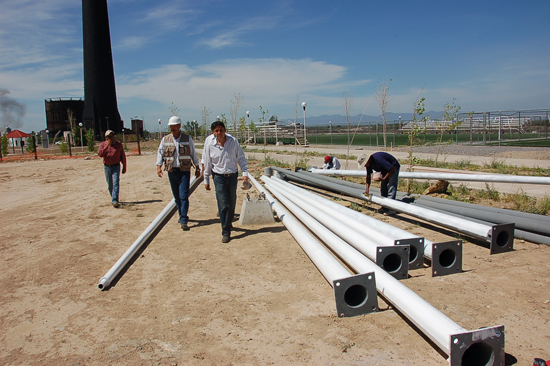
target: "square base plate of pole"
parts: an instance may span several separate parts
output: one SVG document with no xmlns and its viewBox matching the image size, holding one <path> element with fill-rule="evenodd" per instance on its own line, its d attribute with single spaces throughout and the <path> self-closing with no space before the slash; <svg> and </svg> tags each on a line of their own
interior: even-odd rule
<svg viewBox="0 0 550 366">
<path fill-rule="evenodd" d="M 494 225 L 492 228 L 491 233 L 490 254 L 494 254 L 506 252 L 513 250 L 514 235 L 515 227 L 515 223 L 507 224 Z"/>
<path fill-rule="evenodd" d="M 399 280 L 408 278 L 409 262 L 409 257 L 410 245 L 395 245 L 393 246 L 378 246 L 376 253 L 376 264 L 390 274 L 390 275 Z"/>
<path fill-rule="evenodd" d="M 449 366 L 458 366 L 475 364 L 476 365 L 505 365 L 505 359 L 504 340 L 505 336 L 504 329 L 504 325 L 484 328 L 464 333 L 454 334 L 450 336 L 450 351 Z"/>
<path fill-rule="evenodd" d="M 399 239 L 394 241 L 395 245 L 410 245 L 409 260 L 409 270 L 417 269 L 423 267 L 424 258 L 424 238 L 411 238 L 407 239 Z"/>
<path fill-rule="evenodd" d="M 463 258 L 462 243 L 461 239 L 456 241 L 453 241 L 437 243 L 432 243 L 432 258 L 431 262 L 432 270 L 432 277 L 448 275 L 462 272 L 462 260 Z"/>
<path fill-rule="evenodd" d="M 378 311 L 378 303 L 375 276 L 374 272 L 364 273 L 353 276 L 336 280 L 333 281 L 333 288 L 336 302 L 336 306 L 338 317 L 351 317 L 370 313 Z"/>
</svg>

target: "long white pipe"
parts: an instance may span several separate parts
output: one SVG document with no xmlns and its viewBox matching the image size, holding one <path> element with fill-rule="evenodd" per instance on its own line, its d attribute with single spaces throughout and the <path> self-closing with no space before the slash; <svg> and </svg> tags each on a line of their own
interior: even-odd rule
<svg viewBox="0 0 550 366">
<path fill-rule="evenodd" d="M 426 248 L 426 242 L 420 237 L 381 221 L 365 215 L 327 199 L 275 177 L 273 181 L 284 189 L 292 192 L 312 205 L 342 222 L 349 224 L 351 219 L 353 228 L 376 243 L 383 246 L 395 245 L 395 240 L 405 240 L 413 238 L 417 239 L 421 242 L 424 242 L 424 250 L 420 254 L 428 255 L 431 259 L 431 248 Z"/>
<path fill-rule="evenodd" d="M 449 356 L 450 366 L 464 366 L 468 364 L 462 362 L 465 356 L 492 366 L 502 365 L 504 360 L 504 326 L 485 328 L 469 332 L 456 323 L 378 266 L 356 251 L 326 227 L 317 222 L 300 208 L 287 199 L 277 196 L 298 217 L 313 231 L 318 234 L 331 249 L 359 273 L 374 272 L 376 279 L 376 287 L 379 294 L 413 323 L 442 350 Z M 278 192 L 276 184 L 272 191 Z M 270 180 L 261 178 L 265 182 Z"/>
<path fill-rule="evenodd" d="M 108 288 L 111 282 L 125 266 L 156 229 L 165 223 L 165 220 L 173 215 L 177 209 L 174 198 L 168 204 L 161 212 L 120 258 L 111 268 L 99 281 L 98 288 L 101 290 Z M 190 180 L 189 196 L 199 186 L 203 179 L 201 176 L 198 180 L 194 175 Z"/>
<path fill-rule="evenodd" d="M 285 226 L 314 264 L 333 287 L 338 286 L 351 276 L 348 270 L 328 252 L 326 248 L 317 241 L 304 227 L 299 224 L 297 220 L 288 213 L 251 175 L 249 178 L 258 190 L 264 193 L 280 220 Z M 354 300 L 354 303 L 361 304 L 354 307 L 358 307 L 365 304 L 369 296 L 368 291 L 364 292 L 365 288 L 361 289 L 362 286 L 350 286 L 346 298 L 366 297 L 364 299 L 358 300 Z M 370 309 L 365 309 L 371 312 L 377 310 L 377 305 L 369 305 Z M 337 305 L 341 303 L 341 299 L 336 298 Z M 374 279 L 373 274 L 368 274 L 367 277 Z M 342 310 L 338 310 L 338 316 L 341 316 Z M 354 311 L 349 308 L 354 306 L 348 306 L 348 311 Z M 373 300 L 371 295 L 370 304 Z"/>
<path fill-rule="evenodd" d="M 302 188 L 298 187 L 278 178 L 273 178 L 274 182 L 280 184 L 287 189 L 292 191 L 301 198 L 308 198 L 308 202 L 324 212 L 334 215 L 341 221 L 347 221 L 352 220 L 356 223 L 353 225 L 355 229 L 381 245 L 391 245 L 390 241 L 402 239 L 415 238 L 422 239 L 421 237 L 391 225 L 348 208 L 328 199 L 322 197 Z M 431 251 L 432 242 L 424 238 L 424 255 L 431 259 L 432 249 Z"/>
<path fill-rule="evenodd" d="M 392 245 L 392 248 L 383 248 L 389 246 L 379 246 L 373 241 L 359 232 L 353 227 L 349 225 L 349 221 L 341 221 L 336 217 L 319 210 L 311 204 L 307 197 L 300 197 L 287 190 L 273 179 L 262 176 L 262 180 L 266 185 L 269 190 L 275 189 L 298 206 L 352 246 L 382 267 L 387 271 L 400 278 L 408 278 L 408 251 L 404 252 L 402 247 Z M 379 258 L 379 251 L 383 251 L 384 258 Z"/>
<path fill-rule="evenodd" d="M 398 177 L 409 179 L 431 179 L 440 180 L 463 181 L 488 182 L 514 183 L 533 184 L 550 184 L 550 177 L 528 176 L 506 175 L 502 174 L 496 175 L 491 174 L 459 173 L 445 173 L 423 172 L 400 172 Z M 366 177 L 366 170 L 339 170 L 317 169 L 311 169 L 310 171 L 315 174 L 331 176 L 343 176 Z"/>
<path fill-rule="evenodd" d="M 340 191 L 357 198 L 365 199 L 396 211 L 405 213 L 439 225 L 457 231 L 485 240 L 490 243 L 490 254 L 513 250 L 514 227 L 514 223 L 490 226 L 442 213 L 408 204 L 391 199 L 381 197 L 377 197 L 371 194 L 367 197 L 360 190 L 341 186 L 331 182 L 327 182 L 326 178 L 310 173 L 302 173 L 282 172 L 290 179 L 296 179 L 316 184 L 323 187 L 329 187 Z M 281 168 L 276 168 L 278 172 L 282 170 Z"/>
</svg>

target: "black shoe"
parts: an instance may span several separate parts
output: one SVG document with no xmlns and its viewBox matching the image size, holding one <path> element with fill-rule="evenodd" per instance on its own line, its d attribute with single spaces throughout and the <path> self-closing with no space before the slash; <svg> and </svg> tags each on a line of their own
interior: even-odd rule
<svg viewBox="0 0 550 366">
<path fill-rule="evenodd" d="M 181 229 L 184 231 L 188 231 L 190 230 L 187 224 L 188 223 L 181 223 Z"/>
<path fill-rule="evenodd" d="M 112 206 L 115 208 L 118 208 L 119 206 L 119 202 L 112 202 Z"/>
<path fill-rule="evenodd" d="M 230 240 L 230 236 L 228 235 L 223 235 L 222 238 L 221 242 L 224 243 L 228 243 Z"/>
</svg>

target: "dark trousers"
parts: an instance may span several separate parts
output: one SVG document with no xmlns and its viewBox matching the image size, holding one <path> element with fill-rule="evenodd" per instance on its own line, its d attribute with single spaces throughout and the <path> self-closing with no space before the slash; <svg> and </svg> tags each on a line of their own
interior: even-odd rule
<svg viewBox="0 0 550 366">
<path fill-rule="evenodd" d="M 232 222 L 234 217 L 236 204 L 237 194 L 236 194 L 238 182 L 238 173 L 234 173 L 227 176 L 216 174 L 213 175 L 213 179 L 215 187 L 216 196 L 222 229 L 222 235 L 230 235 L 232 227 Z"/>
<path fill-rule="evenodd" d="M 380 193 L 382 197 L 388 197 L 392 199 L 395 199 L 396 197 L 398 185 L 399 168 L 398 168 L 394 170 L 394 171 L 388 178 L 387 180 L 381 182 Z"/>
<path fill-rule="evenodd" d="M 173 172 L 168 172 L 168 176 L 171 188 L 179 214 L 179 220 L 180 224 L 184 223 L 187 224 L 188 222 L 189 199 L 188 198 L 189 194 L 190 178 L 190 171 L 182 171 L 178 168 L 171 171 Z"/>
</svg>

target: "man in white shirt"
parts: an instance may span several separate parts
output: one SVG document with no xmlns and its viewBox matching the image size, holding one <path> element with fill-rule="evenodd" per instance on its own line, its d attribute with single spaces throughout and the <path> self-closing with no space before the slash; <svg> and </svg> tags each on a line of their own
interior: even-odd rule
<svg viewBox="0 0 550 366">
<path fill-rule="evenodd" d="M 243 151 L 237 139 L 225 133 L 226 129 L 224 123 L 220 121 L 216 121 L 210 126 L 216 140 L 205 141 L 203 153 L 205 190 L 210 190 L 210 177 L 213 178 L 222 229 L 222 243 L 229 243 L 237 198 L 236 192 L 238 183 L 238 167 L 240 166 L 242 173 L 244 184 L 248 182 L 247 160 Z"/>
<path fill-rule="evenodd" d="M 335 156 L 327 155 L 324 159 L 324 164 L 322 168 L 322 169 L 326 169 L 339 170 L 341 166 L 340 162 L 339 161 Z"/>
<path fill-rule="evenodd" d="M 157 175 L 163 178 L 162 165 L 167 172 L 171 188 L 179 214 L 179 222 L 182 230 L 188 231 L 189 192 L 191 168 L 195 166 L 195 177 L 200 177 L 201 173 L 198 166 L 199 162 L 191 136 L 181 132 L 181 121 L 180 117 L 174 116 L 169 119 L 168 125 L 172 134 L 163 137 L 159 146 L 157 156 Z"/>
</svg>

